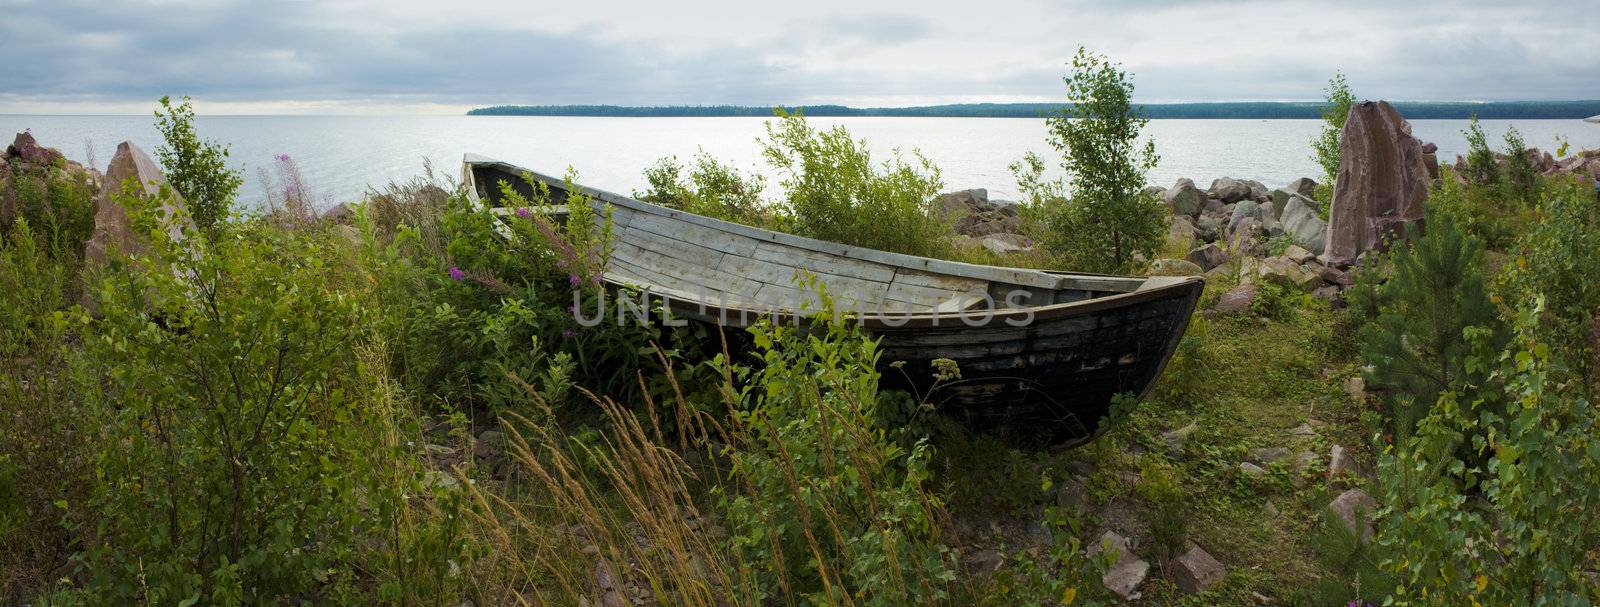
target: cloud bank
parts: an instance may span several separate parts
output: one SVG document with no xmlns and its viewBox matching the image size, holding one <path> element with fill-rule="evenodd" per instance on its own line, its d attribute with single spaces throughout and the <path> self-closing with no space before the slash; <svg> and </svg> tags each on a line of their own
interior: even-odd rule
<svg viewBox="0 0 1600 607">
<path fill-rule="evenodd" d="M 1220 0 L 1196 2 L 1145 0 L 1126 2 L 1001 0 L 979 3 L 940 0 L 892 5 L 824 0 L 789 6 L 741 1 L 697 3 L 629 2 L 566 3 L 553 7 L 498 0 L 455 3 L 404 0 L 343 2 L 194 0 L 86 1 L 73 0 L 0 0 L 0 112 L 145 111 L 162 94 L 187 94 L 205 102 L 207 112 L 462 111 L 466 106 L 497 104 L 718 104 L 839 103 L 862 106 L 987 101 L 1046 101 L 1058 98 L 1063 64 L 1079 44 L 1110 55 L 1134 73 L 1140 101 L 1315 100 L 1328 77 L 1341 68 L 1361 96 L 1416 100 L 1582 99 L 1600 97 L 1600 12 L 1552 2 L 1402 3 Z"/>
</svg>

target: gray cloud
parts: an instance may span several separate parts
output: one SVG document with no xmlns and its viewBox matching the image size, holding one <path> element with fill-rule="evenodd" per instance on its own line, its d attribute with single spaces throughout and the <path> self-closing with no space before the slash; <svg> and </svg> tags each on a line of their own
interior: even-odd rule
<svg viewBox="0 0 1600 607">
<path fill-rule="evenodd" d="M 833 102 L 861 104 L 909 104 L 953 101 L 1050 99 L 1059 94 L 1062 64 L 1079 43 L 1110 54 L 1134 71 L 1140 97 L 1151 101 L 1315 98 L 1331 72 L 1343 68 L 1360 95 L 1401 99 L 1540 99 L 1596 97 L 1600 74 L 1600 16 L 1548 1 L 1530 5 L 1486 2 L 1450 7 L 1361 0 L 1354 3 L 1142 0 L 1118 4 L 1000 0 L 980 6 L 946 0 L 908 5 L 905 10 L 859 13 L 851 1 L 822 0 L 801 17 L 743 2 L 696 12 L 653 4 L 528 10 L 495 0 L 451 7 L 429 1 L 379 2 L 353 7 L 308 2 L 0 0 L 0 112 L 9 100 L 100 102 L 145 101 L 170 92 L 223 101 L 345 101 L 369 103 L 619 103 L 623 104 Z"/>
</svg>

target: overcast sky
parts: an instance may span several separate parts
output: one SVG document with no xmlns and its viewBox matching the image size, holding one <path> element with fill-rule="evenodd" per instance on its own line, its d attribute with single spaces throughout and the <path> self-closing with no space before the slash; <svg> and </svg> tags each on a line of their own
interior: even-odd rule
<svg viewBox="0 0 1600 607">
<path fill-rule="evenodd" d="M 689 2 L 668 0 L 527 2 L 492 0 L 359 0 L 350 2 L 185 0 L 0 0 L 0 113 L 143 113 L 163 94 L 192 95 L 205 113 L 459 112 L 477 105 L 599 103 L 632 105 L 828 103 L 887 106 L 986 101 L 1046 101 L 1058 99 L 1063 65 L 1080 43 L 1114 58 L 1134 73 L 1139 101 L 1314 100 L 1330 75 L 1342 68 L 1361 97 L 1415 100 L 1595 99 L 1600 96 L 1600 11 L 1584 2 L 1347 0 L 1342 2 L 1224 0 L 1195 2 L 1128 0 L 1119 2 L 1007 0 L 928 0 L 896 4 L 851 0 Z"/>
</svg>

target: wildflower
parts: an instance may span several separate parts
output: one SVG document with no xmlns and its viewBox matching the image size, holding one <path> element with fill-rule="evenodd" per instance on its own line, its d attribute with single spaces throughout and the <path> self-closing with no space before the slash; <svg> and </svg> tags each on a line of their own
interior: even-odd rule
<svg viewBox="0 0 1600 607">
<path fill-rule="evenodd" d="M 566 329 L 568 330 L 563 330 L 562 335 L 565 338 L 573 338 L 576 334 L 572 329 Z"/>
<path fill-rule="evenodd" d="M 530 210 L 526 207 L 520 207 L 516 209 L 516 216 L 523 218 L 528 218 L 531 214 Z"/>
<path fill-rule="evenodd" d="M 602 276 L 597 273 L 591 277 L 591 281 L 593 285 L 598 286 L 602 285 Z"/>
<path fill-rule="evenodd" d="M 465 278 L 465 273 L 456 266 L 451 266 L 448 271 L 449 275 L 452 280 L 459 281 Z"/>
<path fill-rule="evenodd" d="M 290 159 L 288 155 L 283 153 L 278 154 L 274 157 L 280 162 L 288 162 Z"/>
<path fill-rule="evenodd" d="M 569 282 L 571 286 L 575 287 L 579 285 L 582 279 L 576 274 L 570 274 L 569 277 Z"/>
</svg>

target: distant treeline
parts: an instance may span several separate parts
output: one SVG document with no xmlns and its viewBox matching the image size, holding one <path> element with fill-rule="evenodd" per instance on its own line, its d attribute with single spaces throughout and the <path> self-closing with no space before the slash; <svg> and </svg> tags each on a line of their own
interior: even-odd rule
<svg viewBox="0 0 1600 607">
<path fill-rule="evenodd" d="M 1406 117 L 1412 119 L 1465 119 L 1474 115 L 1484 119 L 1581 119 L 1600 114 L 1600 100 L 1580 101 L 1430 102 L 1394 102 L 1395 107 Z M 541 106 L 503 105 L 472 109 L 467 115 L 513 116 L 676 117 L 705 117 L 772 116 L 774 107 L 721 105 L 697 106 L 545 105 Z M 857 108 L 839 105 L 808 105 L 783 107 L 815 117 L 869 116 L 892 117 L 980 117 L 1035 118 L 1055 113 L 1063 105 L 1052 103 L 974 103 L 905 107 Z M 1159 119 L 1319 119 L 1323 104 L 1319 102 L 1209 102 L 1201 103 L 1146 104 L 1140 106 L 1147 117 Z"/>
</svg>

